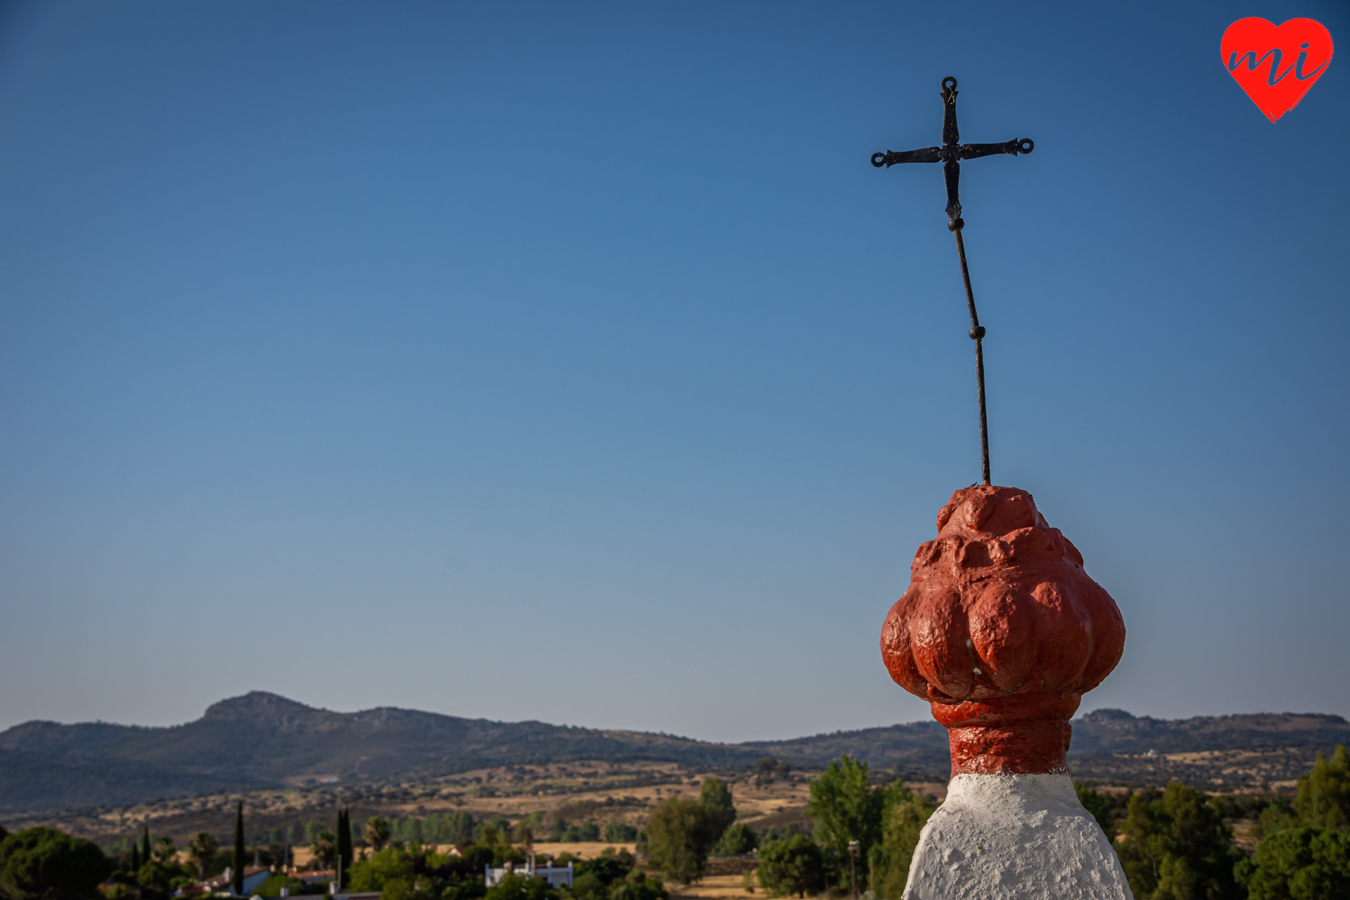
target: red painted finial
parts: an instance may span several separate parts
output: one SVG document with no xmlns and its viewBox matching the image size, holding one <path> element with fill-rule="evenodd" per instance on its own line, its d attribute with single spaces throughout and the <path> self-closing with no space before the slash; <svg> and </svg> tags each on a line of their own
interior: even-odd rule
<svg viewBox="0 0 1350 900">
<path fill-rule="evenodd" d="M 892 678 L 908 691 L 930 701 L 933 716 L 949 730 L 953 774 L 1035 774 L 1067 771 L 1064 759 L 1070 742 L 1070 720 L 1085 692 L 1097 686 L 1114 669 L 1123 651 L 1126 627 L 1112 597 L 1086 574 L 1079 551 L 1040 515 L 1030 494 L 1017 488 L 983 485 L 957 490 L 937 516 L 938 538 L 920 546 L 911 568 L 911 586 L 890 610 L 882 629 L 881 651 Z"/>
</svg>

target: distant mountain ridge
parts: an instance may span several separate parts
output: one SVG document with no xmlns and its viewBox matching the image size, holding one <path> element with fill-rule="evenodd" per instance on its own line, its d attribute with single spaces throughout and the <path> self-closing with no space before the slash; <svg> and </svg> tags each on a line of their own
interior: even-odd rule
<svg viewBox="0 0 1350 900">
<path fill-rule="evenodd" d="M 1074 722 L 1071 755 L 1146 753 L 1151 750 L 1161 754 L 1305 747 L 1347 742 L 1350 738 L 1350 723 L 1339 715 L 1310 713 L 1267 713 L 1195 717 L 1179 720 L 1163 720 L 1150 717 L 1136 717 L 1122 710 L 1102 709 L 1086 714 Z"/>
<path fill-rule="evenodd" d="M 946 732 L 937 722 L 918 722 L 786 740 L 722 744 L 644 732 L 592 729 L 536 722 L 505 723 L 385 707 L 347 714 L 317 709 L 268 692 L 256 692 L 215 703 L 196 721 L 169 727 L 122 726 L 104 723 L 61 724 L 31 720 L 0 733 L 0 811 L 19 813 L 125 804 L 175 796 L 278 786 L 287 778 L 331 774 L 346 782 L 445 775 L 488 766 L 591 760 L 672 762 L 697 767 L 740 767 L 768 754 L 800 767 L 820 766 L 845 752 L 911 778 L 944 778 L 949 766 Z M 1252 754 L 1281 749 L 1289 764 L 1262 770 L 1261 778 L 1280 777 L 1314 752 L 1350 740 L 1350 724 L 1340 716 L 1315 714 L 1269 714 L 1160 720 L 1100 709 L 1074 722 L 1073 770 L 1109 779 L 1129 754 L 1181 754 L 1208 751 Z M 1167 766 L 1151 759 L 1125 767 L 1143 780 L 1165 780 Z"/>
</svg>

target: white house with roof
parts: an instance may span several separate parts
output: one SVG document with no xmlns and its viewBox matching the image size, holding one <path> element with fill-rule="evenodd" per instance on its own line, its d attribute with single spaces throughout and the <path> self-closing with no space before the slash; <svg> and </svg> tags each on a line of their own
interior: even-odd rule
<svg viewBox="0 0 1350 900">
<path fill-rule="evenodd" d="M 228 867 L 222 873 L 198 883 L 184 893 L 233 894 L 232 881 L 232 868 Z M 267 867 L 255 866 L 249 866 L 244 868 L 243 890 L 240 896 L 249 897 L 267 880 L 271 873 Z"/>
</svg>

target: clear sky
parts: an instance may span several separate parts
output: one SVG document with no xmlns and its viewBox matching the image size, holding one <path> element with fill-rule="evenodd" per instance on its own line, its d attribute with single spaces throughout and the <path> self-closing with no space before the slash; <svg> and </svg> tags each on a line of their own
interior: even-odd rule
<svg viewBox="0 0 1350 900">
<path fill-rule="evenodd" d="M 475 717 L 650 729 L 720 740 L 773 738 L 926 718 L 928 707 L 889 682 L 876 648 L 881 623 L 947 496 L 980 477 L 972 347 L 938 166 L 870 167 L 871 153 L 939 143 L 942 77 L 957 76 L 963 141 L 1035 140 L 1033 155 L 975 160 L 962 168 L 967 248 L 985 326 L 994 482 L 1027 488 L 1121 606 L 1130 634 L 1120 668 L 1083 703 L 1166 717 L 1271 710 L 1350 712 L 1347 479 L 1350 265 L 1350 60 L 1336 59 L 1298 107 L 1272 125 L 1220 65 L 1219 36 L 1236 17 L 1316 17 L 1350 48 L 1350 5 L 1307 3 L 427 3 L 59 3 L 0 7 L 0 728 L 31 718 L 169 724 L 196 718 L 211 702 L 258 688 L 342 711 L 389 704 Z"/>
</svg>

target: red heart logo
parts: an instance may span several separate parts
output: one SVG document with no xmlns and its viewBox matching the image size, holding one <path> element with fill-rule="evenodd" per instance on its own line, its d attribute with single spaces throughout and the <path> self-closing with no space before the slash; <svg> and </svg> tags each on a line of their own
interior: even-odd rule
<svg viewBox="0 0 1350 900">
<path fill-rule="evenodd" d="M 1225 67 L 1262 112 L 1273 122 L 1295 106 L 1325 71 L 1332 57 L 1333 46 L 1330 34 L 1318 21 L 1306 18 L 1291 19 L 1278 26 L 1261 17 L 1239 19 L 1227 28 L 1221 40 L 1221 53 Z"/>
</svg>

